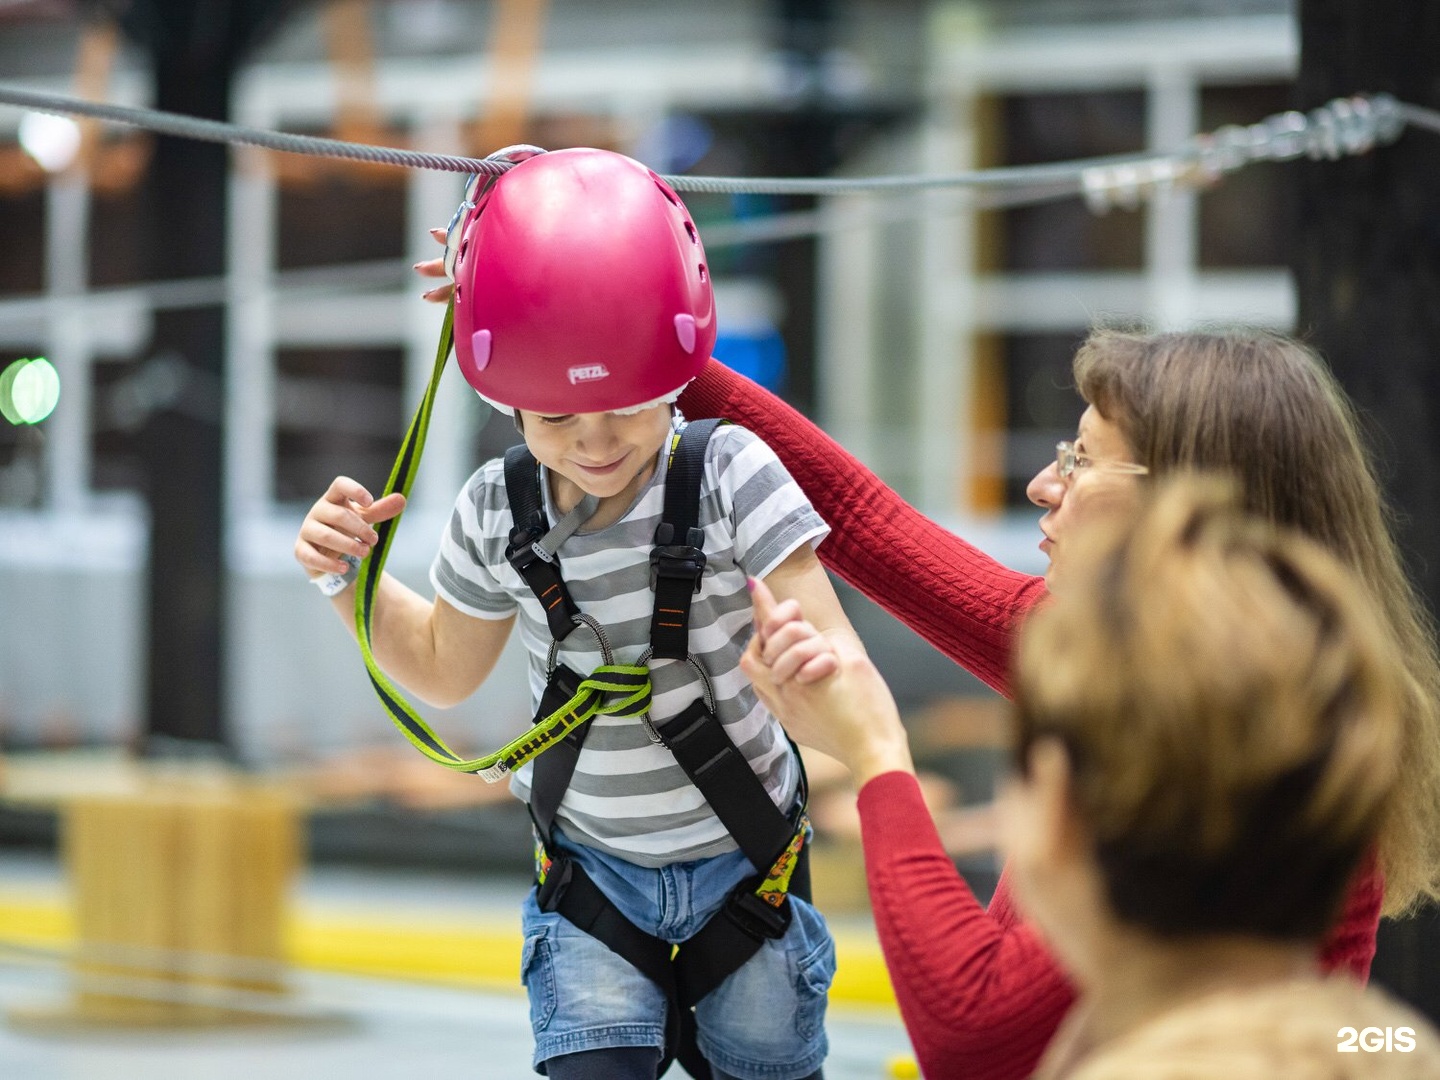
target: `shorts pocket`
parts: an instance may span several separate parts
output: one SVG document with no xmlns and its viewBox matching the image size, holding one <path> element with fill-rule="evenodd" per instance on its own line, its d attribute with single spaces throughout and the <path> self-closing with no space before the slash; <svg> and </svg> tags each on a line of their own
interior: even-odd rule
<svg viewBox="0 0 1440 1080">
<path fill-rule="evenodd" d="M 815 1039 L 823 1030 L 828 991 L 833 981 L 836 964 L 835 946 L 832 937 L 823 929 L 820 938 L 796 963 L 795 993 L 796 997 L 796 1009 L 795 1013 L 797 1034 L 806 1041 Z"/>
<path fill-rule="evenodd" d="M 521 961 L 521 976 L 528 995 L 532 1028 L 537 1034 L 549 1024 L 555 1013 L 557 1006 L 556 977 L 550 939 L 545 931 L 525 937 Z"/>
</svg>

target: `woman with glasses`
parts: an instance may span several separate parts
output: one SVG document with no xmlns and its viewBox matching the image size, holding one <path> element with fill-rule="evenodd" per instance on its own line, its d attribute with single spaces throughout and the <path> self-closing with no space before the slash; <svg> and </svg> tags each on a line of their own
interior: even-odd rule
<svg viewBox="0 0 1440 1080">
<path fill-rule="evenodd" d="M 1177 1080 L 1200 1077 L 1419 1080 L 1440 1075 L 1440 1038 L 1424 1018 L 1344 975 L 1321 976 L 1316 953 L 1358 868 L 1394 814 L 1405 750 L 1406 670 L 1367 592 L 1330 552 L 1299 534 L 1238 512 L 1225 482 L 1170 479 L 1138 511 L 1069 536 L 1064 586 L 1025 623 L 1014 668 L 1013 767 L 999 800 L 1000 831 L 1015 898 L 1075 981 L 1080 997 L 1039 1064 L 1036 1080 Z M 827 643 L 755 584 L 756 631 L 742 666 L 777 715 L 807 733 L 878 728 L 903 735 L 895 703 L 878 672 L 862 653 L 830 657 L 833 674 L 802 685 L 795 674 L 827 653 Z M 975 1075 L 962 1063 L 930 1060 L 926 1076 Z"/>
<path fill-rule="evenodd" d="M 811 423 L 767 392 L 712 361 L 679 401 L 687 417 L 724 416 L 751 429 L 772 445 L 834 531 L 821 554 L 829 567 L 990 685 L 1006 694 L 1020 620 L 1052 589 L 1064 591 L 1071 549 L 1096 525 L 1135 515 L 1146 487 L 1169 473 L 1212 470 L 1235 478 L 1245 510 L 1317 540 L 1360 578 L 1381 611 L 1385 631 L 1404 667 L 1404 753 L 1395 803 L 1319 950 L 1322 967 L 1367 978 L 1380 914 L 1399 914 L 1440 893 L 1440 666 L 1429 621 L 1403 571 L 1379 488 L 1351 406 L 1316 354 L 1291 339 L 1265 332 L 1136 334 L 1099 330 L 1082 345 L 1074 361 L 1075 384 L 1087 403 L 1076 437 L 1028 485 L 1029 498 L 1042 509 L 1040 545 L 1051 561 L 1044 579 L 1009 570 L 920 514 Z M 984 1079 L 1028 1076 L 1075 998 L 1071 983 L 1040 938 L 1016 911 L 1007 873 L 987 909 L 978 903 L 943 847 L 917 786 L 902 730 L 878 725 L 855 729 L 794 727 L 791 735 L 842 760 L 855 778 L 873 909 L 901 1009 L 925 1076 Z M 800 679 L 824 677 L 834 661 L 820 654 L 800 666 Z"/>
</svg>

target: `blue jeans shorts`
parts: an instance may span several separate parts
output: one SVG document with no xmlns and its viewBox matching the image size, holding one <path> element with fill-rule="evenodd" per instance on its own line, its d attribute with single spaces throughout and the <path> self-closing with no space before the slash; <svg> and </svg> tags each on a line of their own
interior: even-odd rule
<svg viewBox="0 0 1440 1080">
<path fill-rule="evenodd" d="M 791 896 L 791 924 L 782 939 L 765 941 L 756 954 L 695 1006 L 699 1047 L 706 1060 L 739 1080 L 795 1080 L 815 1072 L 829 1050 L 824 1025 L 827 993 L 835 971 L 835 947 L 822 915 L 807 902 Z M 558 914 L 539 910 L 533 888 L 522 905 L 523 936 L 522 977 L 529 997 L 536 1069 L 550 1057 L 609 1047 L 663 1046 L 667 1000 L 656 985 L 605 945 Z M 652 870 L 566 840 L 556 829 L 557 846 L 571 855 L 623 914 L 645 932 L 678 944 L 696 933 L 738 883 L 755 872 L 741 851 Z"/>
</svg>

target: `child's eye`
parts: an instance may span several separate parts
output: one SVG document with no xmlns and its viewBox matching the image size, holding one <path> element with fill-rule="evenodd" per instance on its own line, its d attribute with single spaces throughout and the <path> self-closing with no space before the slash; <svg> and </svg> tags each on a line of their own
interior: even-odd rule
<svg viewBox="0 0 1440 1080">
<path fill-rule="evenodd" d="M 554 416 L 540 416 L 541 423 L 547 425 L 561 425 L 572 419 L 574 414 L 566 414 Z"/>
</svg>

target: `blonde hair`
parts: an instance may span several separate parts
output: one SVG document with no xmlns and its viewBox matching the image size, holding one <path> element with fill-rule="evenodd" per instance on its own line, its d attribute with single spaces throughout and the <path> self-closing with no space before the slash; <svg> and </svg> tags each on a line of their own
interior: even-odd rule
<svg viewBox="0 0 1440 1080">
<path fill-rule="evenodd" d="M 1274 523 L 1293 527 L 1324 546 L 1357 574 L 1376 601 L 1390 644 L 1404 668 L 1403 707 L 1405 751 L 1397 783 L 1398 797 L 1378 839 L 1379 862 L 1385 878 L 1385 914 L 1397 915 L 1440 895 L 1440 662 L 1433 623 L 1406 574 L 1390 525 L 1390 517 L 1352 405 L 1316 354 L 1294 340 L 1268 331 L 1235 330 L 1146 335 L 1105 329 L 1092 334 L 1078 352 L 1073 368 L 1079 392 L 1106 418 L 1118 424 L 1136 456 L 1156 477 L 1182 470 L 1221 471 L 1237 480 L 1243 508 Z"/>
<path fill-rule="evenodd" d="M 1165 934 L 1244 933 L 1284 939 L 1319 939 L 1336 915 L 1356 866 L 1392 813 L 1402 744 L 1400 673 L 1383 627 L 1363 589 L 1335 558 L 1309 539 L 1239 512 L 1230 482 L 1189 478 L 1163 482 L 1141 514 L 1119 530 L 1097 530 L 1072 557 L 1085 568 L 1028 621 L 1021 636 L 1016 668 L 1017 758 L 1022 768 L 1036 739 L 1058 737 L 1070 755 L 1076 810 L 1092 838 L 1112 906 L 1121 919 Z"/>
</svg>

